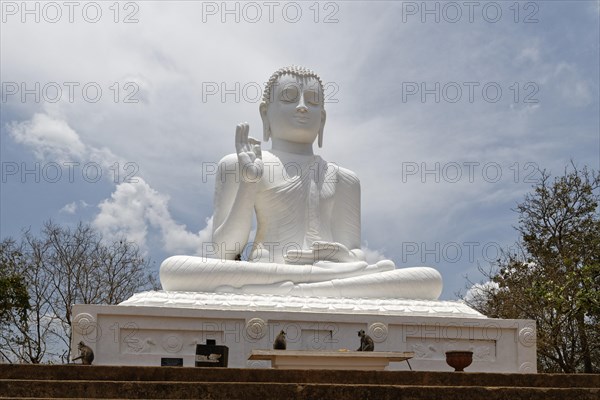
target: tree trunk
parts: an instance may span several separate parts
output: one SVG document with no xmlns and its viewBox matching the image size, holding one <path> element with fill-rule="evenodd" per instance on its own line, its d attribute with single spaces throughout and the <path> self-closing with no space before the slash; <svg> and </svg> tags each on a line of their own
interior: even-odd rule
<svg viewBox="0 0 600 400">
<path fill-rule="evenodd" d="M 585 315 L 582 313 L 578 313 L 577 317 L 577 321 L 579 333 L 581 348 L 582 355 L 584 367 L 584 373 L 593 373 L 593 369 L 591 351 L 589 344 L 588 339 L 585 322 Z"/>
</svg>

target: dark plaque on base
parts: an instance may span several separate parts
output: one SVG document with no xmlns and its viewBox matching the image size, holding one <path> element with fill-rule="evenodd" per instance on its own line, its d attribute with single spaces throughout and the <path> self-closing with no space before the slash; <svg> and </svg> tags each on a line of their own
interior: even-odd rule
<svg viewBox="0 0 600 400">
<path fill-rule="evenodd" d="M 161 366 L 179 367 L 183 367 L 183 358 L 161 358 Z"/>
</svg>

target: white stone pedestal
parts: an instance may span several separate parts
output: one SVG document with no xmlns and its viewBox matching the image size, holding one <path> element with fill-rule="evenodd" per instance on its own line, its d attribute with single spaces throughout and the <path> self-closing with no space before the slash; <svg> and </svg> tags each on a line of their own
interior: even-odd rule
<svg viewBox="0 0 600 400">
<path fill-rule="evenodd" d="M 83 341 L 94 350 L 96 365 L 161 365 L 161 358 L 183 358 L 183 366 L 194 366 L 196 344 L 205 344 L 207 339 L 215 339 L 217 344 L 229 347 L 229 367 L 269 368 L 270 361 L 248 361 L 251 350 L 271 348 L 275 338 L 282 329 L 287 332 L 287 350 L 356 350 L 359 345 L 358 331 L 363 329 L 374 339 L 376 351 L 415 352 L 415 357 L 409 362 L 414 370 L 453 371 L 445 362 L 445 352 L 451 350 L 473 350 L 473 364 L 465 370 L 475 372 L 536 372 L 535 322 L 530 320 L 506 320 L 486 318 L 460 302 L 438 301 L 418 301 L 387 299 L 345 299 L 169 292 L 144 292 L 136 295 L 118 306 L 77 305 L 73 306 L 73 354 L 77 354 L 77 343 Z M 407 362 L 391 362 L 388 370 L 408 370 Z"/>
</svg>

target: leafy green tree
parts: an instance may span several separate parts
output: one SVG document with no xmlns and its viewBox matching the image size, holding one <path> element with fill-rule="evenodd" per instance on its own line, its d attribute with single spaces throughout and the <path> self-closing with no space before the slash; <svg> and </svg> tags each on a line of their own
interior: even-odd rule
<svg viewBox="0 0 600 400">
<path fill-rule="evenodd" d="M 29 307 L 29 297 L 26 285 L 22 276 L 18 274 L 20 258 L 21 254 L 15 250 L 13 244 L 8 241 L 0 244 L 0 325 L 6 323 L 10 318 L 11 313 L 16 313 L 20 320 L 25 320 Z"/>
<path fill-rule="evenodd" d="M 552 180 L 548 173 L 542 172 L 540 181 L 517 207 L 519 222 L 517 229 L 521 238 L 517 251 L 506 252 L 486 274 L 491 281 L 485 285 L 478 285 L 474 295 L 466 297 L 467 302 L 488 316 L 502 318 L 523 318 L 535 320 L 537 325 L 538 370 L 546 372 L 589 373 L 600 371 L 600 213 L 600 174 L 587 168 L 579 169 L 573 164 L 563 175 Z"/>
</svg>

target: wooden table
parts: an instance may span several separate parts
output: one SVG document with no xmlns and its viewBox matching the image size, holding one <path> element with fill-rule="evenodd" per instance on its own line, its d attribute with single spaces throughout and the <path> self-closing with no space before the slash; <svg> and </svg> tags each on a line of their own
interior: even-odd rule
<svg viewBox="0 0 600 400">
<path fill-rule="evenodd" d="M 253 350 L 248 360 L 270 360 L 273 368 L 278 369 L 327 369 L 350 370 L 384 370 L 389 364 L 389 362 L 396 362 L 407 361 L 414 356 L 414 352 L 369 352 L 347 351 L 321 351 L 299 350 Z"/>
</svg>

